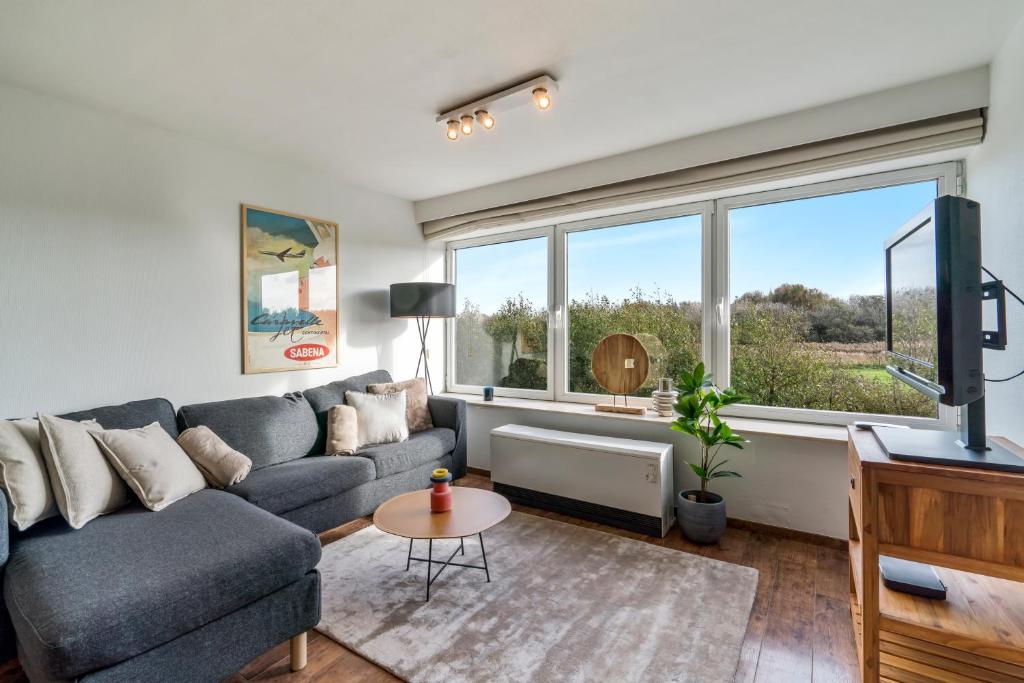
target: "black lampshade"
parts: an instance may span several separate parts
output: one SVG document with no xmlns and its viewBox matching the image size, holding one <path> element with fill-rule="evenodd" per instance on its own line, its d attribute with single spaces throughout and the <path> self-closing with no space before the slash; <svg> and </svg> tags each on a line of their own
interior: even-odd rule
<svg viewBox="0 0 1024 683">
<path fill-rule="evenodd" d="M 417 317 L 438 318 L 447 318 L 455 316 L 455 286 L 447 283 L 413 282 L 391 284 L 390 289 L 390 312 L 392 318 L 413 318 Z"/>
</svg>

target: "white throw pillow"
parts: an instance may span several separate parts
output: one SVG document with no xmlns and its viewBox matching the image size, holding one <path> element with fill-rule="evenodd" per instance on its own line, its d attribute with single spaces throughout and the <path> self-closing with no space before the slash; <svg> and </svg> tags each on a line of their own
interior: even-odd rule
<svg viewBox="0 0 1024 683">
<path fill-rule="evenodd" d="M 45 462 L 40 447 L 40 430 L 38 421 L 33 418 L 9 421 L 0 421 L 0 485 L 6 493 L 9 502 L 11 523 L 19 530 L 23 531 L 40 521 L 60 514 L 51 490 Z"/>
<path fill-rule="evenodd" d="M 354 408 L 357 414 L 359 448 L 370 445 L 400 442 L 408 439 L 409 433 L 406 417 L 406 408 L 407 396 L 405 390 L 390 394 L 368 394 L 351 391 L 346 392 L 346 404 Z"/>
<path fill-rule="evenodd" d="M 130 500 L 128 489 L 104 456 L 89 431 L 102 431 L 102 427 L 93 419 L 81 423 L 46 415 L 39 415 L 41 448 L 47 467 L 54 497 L 61 513 L 72 528 L 80 529 L 88 522 L 100 515 L 112 512 L 126 505 Z"/>
<path fill-rule="evenodd" d="M 156 421 L 144 427 L 135 429 L 97 431 L 91 434 L 119 474 L 148 509 L 158 511 L 187 496 L 206 487 L 206 482 L 202 474 L 186 453 Z"/>
</svg>

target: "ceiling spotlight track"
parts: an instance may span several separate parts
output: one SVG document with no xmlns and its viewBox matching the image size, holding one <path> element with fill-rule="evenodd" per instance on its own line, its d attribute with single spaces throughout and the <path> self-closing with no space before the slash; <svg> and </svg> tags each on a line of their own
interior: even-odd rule
<svg viewBox="0 0 1024 683">
<path fill-rule="evenodd" d="M 489 131 L 494 128 L 496 123 L 495 112 L 502 112 L 533 102 L 538 110 L 545 111 L 552 107 L 551 93 L 558 89 L 558 84 L 551 76 L 544 74 L 450 109 L 436 117 L 436 122 L 445 124 L 445 135 L 448 140 L 455 141 L 460 136 L 472 136 L 474 120 L 485 130 Z"/>
</svg>

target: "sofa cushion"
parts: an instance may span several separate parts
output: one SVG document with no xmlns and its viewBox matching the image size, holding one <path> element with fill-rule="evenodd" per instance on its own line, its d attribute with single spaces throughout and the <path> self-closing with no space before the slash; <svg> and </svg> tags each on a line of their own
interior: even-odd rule
<svg viewBox="0 0 1024 683">
<path fill-rule="evenodd" d="M 179 426 L 182 430 L 204 424 L 232 448 L 250 458 L 253 470 L 303 457 L 313 452 L 318 436 L 316 420 L 308 402 L 299 392 L 293 392 L 280 397 L 270 396 L 230 400 L 182 406 L 179 412 Z"/>
<path fill-rule="evenodd" d="M 20 530 L 25 530 L 37 522 L 60 514 L 52 492 L 47 468 L 41 448 L 39 422 L 35 419 L 9 420 L 0 420 L 0 485 L 11 504 L 10 523 Z"/>
<path fill-rule="evenodd" d="M 128 430 L 106 430 L 90 432 L 109 462 L 146 508 L 155 511 L 159 511 L 189 495 L 206 487 L 206 482 L 201 472 L 177 443 L 155 422 L 146 427 Z"/>
<path fill-rule="evenodd" d="M 407 395 L 405 391 L 388 394 L 372 394 L 349 391 L 346 395 L 346 403 L 355 409 L 357 417 L 357 439 L 360 449 L 371 445 L 401 442 L 408 439 L 409 431 L 406 416 L 406 407 Z"/>
<path fill-rule="evenodd" d="M 211 486 L 222 488 L 242 481 L 250 473 L 252 466 L 251 459 L 230 447 L 208 427 L 202 425 L 184 430 L 178 438 L 177 443 L 187 454 Z"/>
<path fill-rule="evenodd" d="M 410 434 L 434 427 L 428 405 L 428 396 L 426 382 L 422 377 L 398 382 L 394 382 L 386 384 L 367 384 L 367 392 L 371 394 L 386 394 L 397 393 L 404 390 L 406 393 L 407 423 Z"/>
<path fill-rule="evenodd" d="M 371 460 L 375 465 L 377 479 L 409 470 L 423 464 L 440 458 L 454 449 L 456 444 L 456 436 L 453 430 L 446 428 L 432 428 L 411 435 L 403 442 L 371 446 L 359 451 L 357 455 Z"/>
<path fill-rule="evenodd" d="M 326 446 L 326 429 L 328 412 L 334 405 L 345 404 L 345 391 L 351 391 L 366 392 L 367 384 L 380 383 L 388 383 L 392 381 L 390 374 L 384 370 L 373 371 L 310 389 L 302 392 L 315 413 L 318 426 L 318 437 L 314 450 L 316 454 L 324 453 Z"/>
<path fill-rule="evenodd" d="M 91 434 L 93 430 L 102 431 L 95 419 L 78 422 L 45 415 L 39 415 L 41 448 L 48 471 L 52 491 L 60 512 L 72 528 L 79 529 L 98 516 L 111 513 L 131 502 L 131 494 Z"/>
<path fill-rule="evenodd" d="M 375 474 L 372 462 L 364 458 L 349 456 L 311 456 L 266 468 L 253 472 L 241 482 L 224 489 L 274 514 L 281 514 L 347 491 L 357 486 L 374 480 Z"/>
<path fill-rule="evenodd" d="M 177 427 L 174 408 L 168 400 L 163 398 L 153 398 L 144 400 L 132 401 L 121 405 L 107 406 L 57 415 L 57 417 L 78 422 L 94 419 L 105 429 L 130 429 L 143 427 L 156 421 L 173 437 L 177 438 L 179 432 Z"/>
<path fill-rule="evenodd" d="M 315 535 L 224 492 L 205 488 L 156 514 L 134 505 L 118 513 L 98 518 L 79 531 L 72 531 L 60 520 L 46 520 L 22 536 L 14 547 L 6 571 L 3 591 L 17 631 L 22 656 L 32 660 L 34 670 L 45 670 L 48 678 L 69 679 L 128 659 L 222 617 L 299 580 L 318 564 L 321 547 Z"/>
</svg>

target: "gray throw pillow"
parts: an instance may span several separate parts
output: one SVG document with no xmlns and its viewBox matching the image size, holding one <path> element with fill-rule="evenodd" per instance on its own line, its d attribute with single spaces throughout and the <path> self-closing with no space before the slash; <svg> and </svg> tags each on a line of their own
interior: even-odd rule
<svg viewBox="0 0 1024 683">
<path fill-rule="evenodd" d="M 409 433 L 406 417 L 406 393 L 404 390 L 396 393 L 376 395 L 350 391 L 346 392 L 346 404 L 354 408 L 357 415 L 359 448 L 370 445 L 400 442 L 408 439 Z"/>
<path fill-rule="evenodd" d="M 60 511 L 70 526 L 78 530 L 97 516 L 115 511 L 130 502 L 128 489 L 104 456 L 89 430 L 102 432 L 102 427 L 94 420 L 78 422 L 41 414 L 39 418 L 41 448 L 47 467 L 54 497 Z"/>
<path fill-rule="evenodd" d="M 0 484 L 7 496 L 10 509 L 10 521 L 19 530 L 24 531 L 37 522 L 60 514 L 52 493 L 45 464 L 40 445 L 40 430 L 38 421 L 33 418 L 9 421 L 0 421 Z"/>
<path fill-rule="evenodd" d="M 206 487 L 206 480 L 185 452 L 156 421 L 147 426 L 136 429 L 95 431 L 92 435 L 119 474 L 148 509 L 158 511 L 187 496 Z"/>
</svg>

